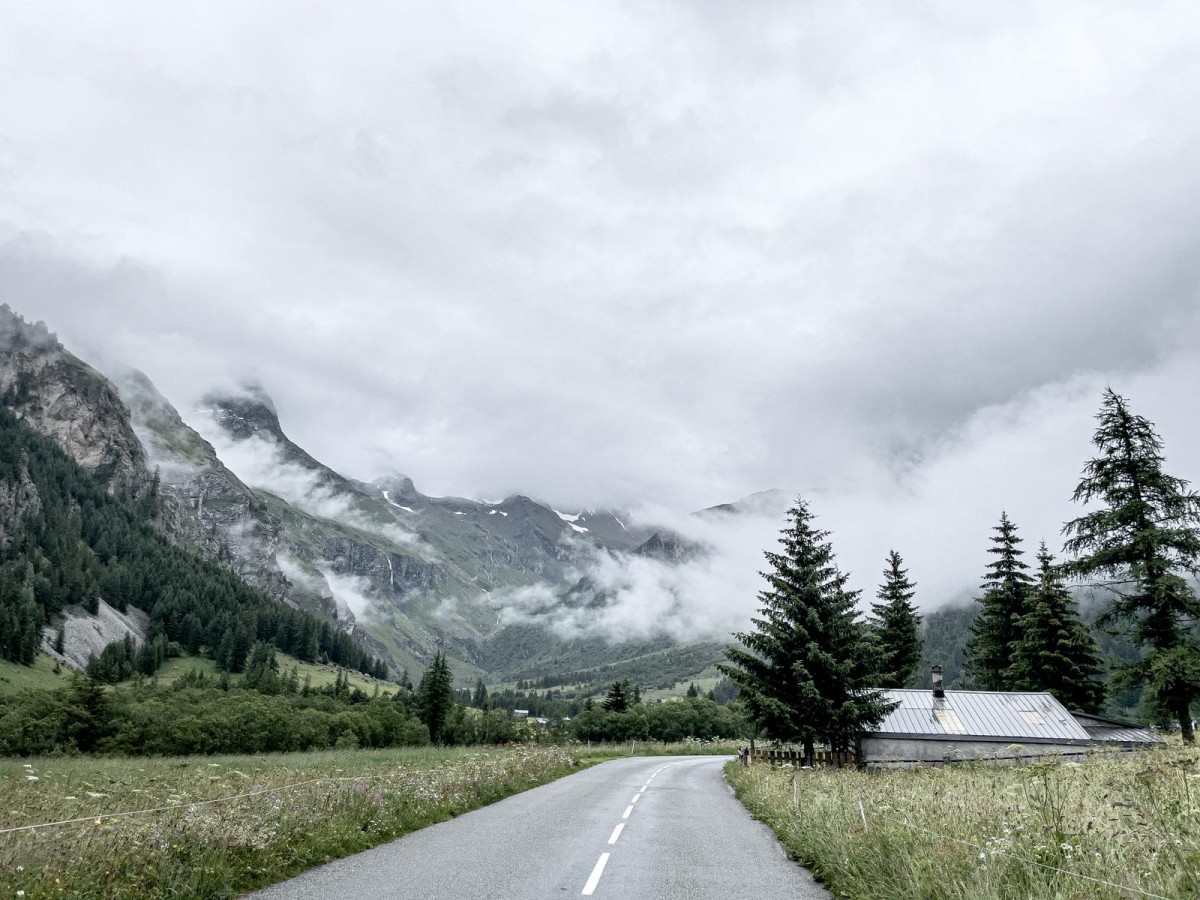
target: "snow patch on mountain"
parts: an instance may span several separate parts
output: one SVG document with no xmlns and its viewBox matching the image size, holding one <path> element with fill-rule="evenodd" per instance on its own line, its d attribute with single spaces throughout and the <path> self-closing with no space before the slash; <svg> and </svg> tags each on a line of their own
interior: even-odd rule
<svg viewBox="0 0 1200 900">
<path fill-rule="evenodd" d="M 383 499 L 392 506 L 407 512 L 416 514 L 416 510 L 410 507 L 397 503 L 390 498 L 390 492 L 385 489 L 382 493 Z"/>
</svg>

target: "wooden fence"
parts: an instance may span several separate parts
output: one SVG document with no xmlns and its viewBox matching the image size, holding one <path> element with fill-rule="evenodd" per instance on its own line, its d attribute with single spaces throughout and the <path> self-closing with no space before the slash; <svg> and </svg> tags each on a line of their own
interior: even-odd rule
<svg viewBox="0 0 1200 900">
<path fill-rule="evenodd" d="M 787 764 L 796 767 L 805 766 L 804 750 L 790 747 L 779 748 L 745 747 L 738 753 L 743 765 L 748 765 L 752 762 L 779 765 Z M 844 767 L 857 765 L 856 755 L 852 752 L 835 753 L 823 748 L 814 750 L 812 764 L 819 766 L 829 766 Z"/>
</svg>

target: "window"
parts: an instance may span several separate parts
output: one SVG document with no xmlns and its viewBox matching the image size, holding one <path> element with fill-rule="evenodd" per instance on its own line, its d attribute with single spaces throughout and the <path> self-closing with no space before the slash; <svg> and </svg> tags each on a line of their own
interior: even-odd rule
<svg viewBox="0 0 1200 900">
<path fill-rule="evenodd" d="M 965 728 L 955 711 L 948 709 L 937 709 L 933 711 L 936 719 L 942 726 L 947 733 L 952 733 L 961 734 L 965 733 Z"/>
</svg>

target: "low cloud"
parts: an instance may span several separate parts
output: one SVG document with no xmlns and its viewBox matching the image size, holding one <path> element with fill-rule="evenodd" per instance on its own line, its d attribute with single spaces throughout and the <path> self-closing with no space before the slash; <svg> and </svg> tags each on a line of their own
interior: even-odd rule
<svg viewBox="0 0 1200 900">
<path fill-rule="evenodd" d="M 850 575 L 850 588 L 861 590 L 860 611 L 867 613 L 881 579 L 888 550 L 898 550 L 918 587 L 916 602 L 924 612 L 974 597 L 988 562 L 991 532 L 1004 510 L 1017 525 L 1030 561 L 1041 539 L 1059 555 L 1063 523 L 1085 512 L 1070 499 L 1084 465 L 1094 451 L 1090 441 L 1106 379 L 1095 374 L 1034 390 L 1016 400 L 980 409 L 918 459 L 877 466 L 856 484 L 799 491 L 817 517 L 815 525 L 828 531 L 840 567 Z M 577 573 L 607 598 L 605 604 L 575 609 L 561 604 L 557 593 L 546 586 L 526 588 L 503 595 L 506 620 L 540 624 L 563 637 L 592 637 L 617 642 L 667 635 L 679 640 L 721 639 L 746 628 L 759 609 L 758 593 L 764 588 L 765 550 L 775 551 L 786 517 L 778 495 L 765 495 L 758 508 L 740 515 L 680 516 L 658 507 L 638 510 L 635 521 L 665 523 L 677 534 L 706 548 L 706 552 L 678 564 L 628 553 L 592 552 Z M 1129 397 L 1135 411 L 1153 420 L 1165 440 L 1168 472 L 1200 481 L 1200 397 L 1172 393 L 1172 385 L 1200 383 L 1200 359 L 1180 352 L 1112 387 Z"/>
<path fill-rule="evenodd" d="M 353 497 L 322 482 L 321 473 L 287 460 L 278 444 L 258 436 L 237 440 L 230 439 L 208 412 L 202 411 L 196 414 L 197 430 L 213 445 L 222 461 L 245 483 L 278 496 L 296 508 L 312 515 L 346 524 L 364 532 L 377 535 L 402 546 L 419 546 L 424 550 L 430 550 L 417 535 L 395 524 L 382 524 L 366 516 L 355 507 Z"/>
<path fill-rule="evenodd" d="M 338 609 L 339 618 L 345 618 L 344 611 L 348 610 L 358 622 L 370 616 L 373 603 L 371 587 L 369 579 L 359 576 L 337 573 L 331 565 L 325 562 L 316 565 L 328 584 Z"/>
</svg>

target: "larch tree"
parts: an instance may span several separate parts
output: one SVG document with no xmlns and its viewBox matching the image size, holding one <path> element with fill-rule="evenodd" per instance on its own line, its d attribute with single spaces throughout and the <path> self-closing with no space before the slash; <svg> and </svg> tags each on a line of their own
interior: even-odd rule
<svg viewBox="0 0 1200 900">
<path fill-rule="evenodd" d="M 759 595 L 760 615 L 752 620 L 754 630 L 734 635 L 742 646 L 725 649 L 729 662 L 718 667 L 736 684 L 750 717 L 773 738 L 802 743 L 806 759 L 812 761 L 816 740 L 825 740 L 834 752 L 849 752 L 859 735 L 878 724 L 893 707 L 874 686 L 874 651 L 866 624 L 856 614 L 857 591 L 847 590 L 847 577 L 837 567 L 827 531 L 817 529 L 807 504 L 799 498 L 788 514 L 788 523 L 779 540 L 783 552 L 766 552 L 771 571 L 762 573 L 768 585 Z"/>
<path fill-rule="evenodd" d="M 903 568 L 903 559 L 897 551 L 891 550 L 887 559 L 887 567 L 884 571 L 884 581 L 876 594 L 880 602 L 872 604 L 873 617 L 870 624 L 878 649 L 879 686 L 885 688 L 903 688 L 909 685 L 915 675 L 921 656 L 921 644 L 919 633 L 921 618 L 912 601 L 915 594 L 915 585 L 909 580 L 907 570 Z"/>
<path fill-rule="evenodd" d="M 1195 742 L 1190 709 L 1200 697 L 1200 652 L 1191 629 L 1200 614 L 1200 604 L 1187 578 L 1200 572 L 1200 496 L 1189 489 L 1189 481 L 1164 473 L 1163 444 L 1152 423 L 1131 411 L 1128 401 L 1110 388 L 1105 391 L 1092 441 L 1098 454 L 1087 463 L 1073 495 L 1074 502 L 1098 507 L 1064 525 L 1065 549 L 1073 558 L 1064 566 L 1067 572 L 1086 583 L 1110 590 L 1114 598 L 1108 611 L 1099 620 L 1101 624 L 1127 623 L 1134 641 L 1142 647 L 1143 658 L 1116 671 L 1115 682 L 1118 686 L 1144 686 L 1149 700 L 1159 712 L 1177 719 L 1186 742 Z"/>
<path fill-rule="evenodd" d="M 1102 669 L 1096 644 L 1087 627 L 1080 619 L 1072 597 L 1054 564 L 1054 559 L 1043 541 L 1038 552 L 1039 575 L 1028 600 L 1027 610 L 1016 622 L 1019 637 L 1013 644 L 1008 679 L 1011 690 L 1048 691 L 1068 708 L 1094 713 L 1099 712 L 1105 696 L 1104 684 L 1099 679 Z"/>
<path fill-rule="evenodd" d="M 972 637 L 968 650 L 967 674 L 977 686 L 986 690 L 1010 690 L 1011 686 L 1008 671 L 1012 646 L 1020 635 L 1016 621 L 1027 612 L 1027 603 L 1032 591 L 1033 579 L 1027 572 L 1029 566 L 1024 561 L 1016 526 L 1003 511 L 1000 523 L 993 528 L 992 547 L 987 551 L 996 558 L 988 565 L 981 588 L 983 592 L 977 600 L 981 605 L 980 613 L 972 625 Z"/>
</svg>

